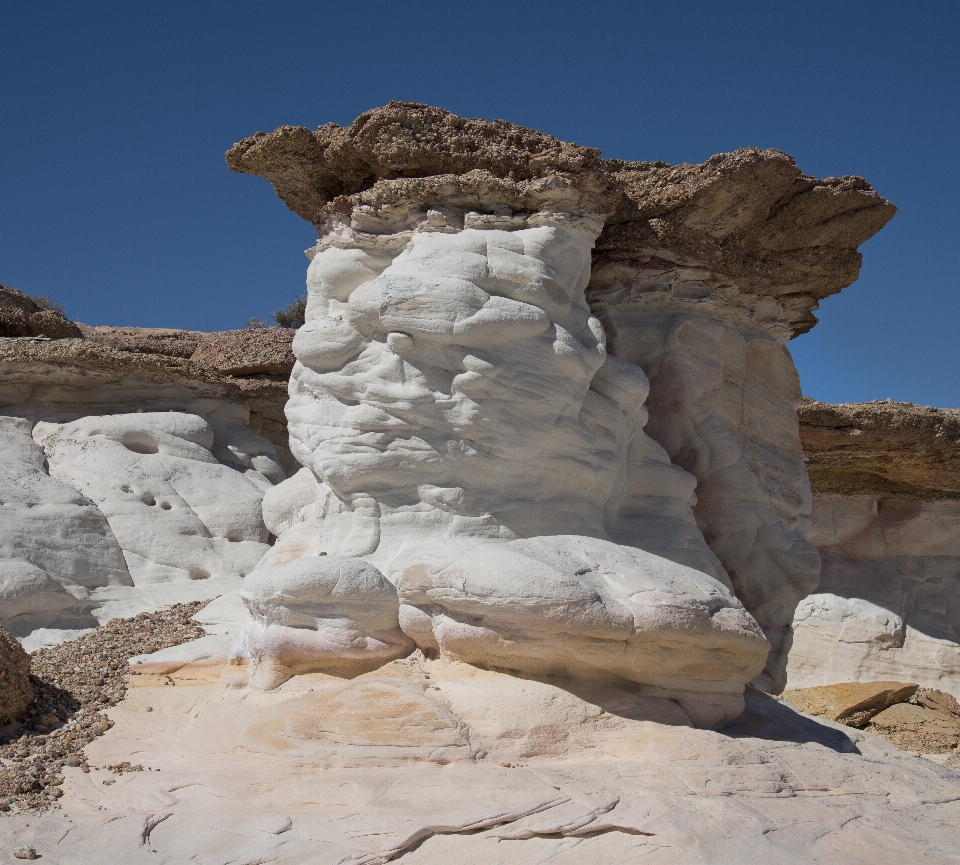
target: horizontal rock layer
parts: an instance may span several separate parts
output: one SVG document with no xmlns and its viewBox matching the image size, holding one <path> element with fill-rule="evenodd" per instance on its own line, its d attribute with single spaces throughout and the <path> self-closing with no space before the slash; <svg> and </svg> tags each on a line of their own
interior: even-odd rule
<svg viewBox="0 0 960 865">
<path fill-rule="evenodd" d="M 269 179 L 287 206 L 325 232 L 345 207 L 341 196 L 357 196 L 374 209 L 392 196 L 382 182 L 406 178 L 431 178 L 408 186 L 419 191 L 422 205 L 465 175 L 503 191 L 501 207 L 512 212 L 532 209 L 526 193 L 537 182 L 562 176 L 606 220 L 594 254 L 594 272 L 588 296 L 595 312 L 622 305 L 647 309 L 690 309 L 737 324 L 752 323 L 783 340 L 810 329 L 818 301 L 855 280 L 861 263 L 856 248 L 885 224 L 896 210 L 859 177 L 817 179 L 803 175 L 789 156 L 777 150 L 746 149 L 713 157 L 701 166 L 600 160 L 599 152 L 509 123 L 460 118 L 444 110 L 411 103 L 394 102 L 361 115 L 349 128 L 329 123 L 315 131 L 288 125 L 268 134 L 261 132 L 236 144 L 226 155 L 229 168 Z"/>
</svg>

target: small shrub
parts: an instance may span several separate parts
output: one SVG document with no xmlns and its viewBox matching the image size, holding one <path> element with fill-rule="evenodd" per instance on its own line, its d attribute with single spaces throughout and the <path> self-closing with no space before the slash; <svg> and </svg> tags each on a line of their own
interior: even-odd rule
<svg viewBox="0 0 960 865">
<path fill-rule="evenodd" d="M 273 315 L 274 320 L 279 327 L 290 328 L 298 328 L 305 323 L 305 315 L 307 300 L 307 296 L 302 296 L 297 298 L 287 305 L 278 309 L 274 310 Z"/>
<path fill-rule="evenodd" d="M 248 320 L 244 326 L 248 329 L 254 329 L 265 328 L 269 326 L 267 321 L 261 318 L 254 317 Z"/>
<path fill-rule="evenodd" d="M 54 311 L 63 315 L 65 315 L 63 306 L 58 302 L 48 297 L 39 295 L 26 295 L 42 309 Z"/>
</svg>

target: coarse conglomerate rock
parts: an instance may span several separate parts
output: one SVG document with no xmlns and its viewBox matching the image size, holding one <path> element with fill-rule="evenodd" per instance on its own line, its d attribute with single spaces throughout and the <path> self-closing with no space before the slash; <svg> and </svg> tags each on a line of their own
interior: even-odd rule
<svg viewBox="0 0 960 865">
<path fill-rule="evenodd" d="M 294 333 L 289 328 L 265 327 L 205 334 L 190 358 L 194 362 L 229 376 L 268 375 L 281 375 L 287 378 L 293 369 L 295 360 L 291 346 Z"/>
<path fill-rule="evenodd" d="M 790 687 L 810 687 L 840 682 L 899 678 L 960 695 L 960 479 L 960 424 L 957 411 L 888 402 L 829 405 L 805 399 L 799 408 L 800 428 L 814 495 L 810 539 L 818 548 L 822 562 L 820 586 L 798 605 L 789 666 Z"/>
<path fill-rule="evenodd" d="M 0 728 L 14 721 L 30 708 L 34 698 L 32 685 L 30 679 L 30 666 L 29 657 L 15 638 L 0 626 Z"/>
<path fill-rule="evenodd" d="M 317 482 L 314 498 L 285 520 L 285 533 L 269 558 L 277 561 L 320 550 L 367 557 L 395 581 L 427 537 L 461 544 L 569 533 L 605 538 L 667 557 L 731 584 L 773 646 L 758 686 L 782 689 L 794 607 L 816 587 L 819 560 L 806 538 L 811 501 L 794 414 L 801 394 L 785 341 L 811 327 L 817 301 L 855 280 L 861 259 L 855 248 L 893 216 L 894 208 L 860 178 L 814 180 L 779 151 L 744 150 L 715 157 L 700 166 L 603 161 L 599 152 L 501 121 L 467 120 L 429 106 L 395 102 L 360 116 L 350 127 L 284 127 L 243 140 L 226 154 L 230 169 L 267 177 L 287 205 L 316 226 L 321 238 L 309 255 L 307 322 L 293 343 L 298 360 L 291 382 L 291 448 Z M 296 480 L 298 497 L 310 480 Z"/>
</svg>

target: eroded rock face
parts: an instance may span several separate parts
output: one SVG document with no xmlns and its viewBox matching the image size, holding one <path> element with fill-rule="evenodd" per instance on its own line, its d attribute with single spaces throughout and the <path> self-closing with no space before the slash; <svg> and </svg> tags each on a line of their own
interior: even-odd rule
<svg viewBox="0 0 960 865">
<path fill-rule="evenodd" d="M 175 412 L 88 417 L 63 425 L 40 422 L 34 427 L 34 437 L 44 445 L 52 476 L 82 491 L 103 513 L 122 550 L 135 584 L 206 579 L 212 576 L 242 576 L 253 570 L 266 551 L 268 534 L 260 513 L 262 494 L 272 483 L 253 467 L 242 473 L 220 463 L 212 453 L 216 445 L 214 427 L 199 416 Z M 276 473 L 280 468 L 274 456 L 268 470 Z M 229 437 L 218 444 L 229 451 Z"/>
<path fill-rule="evenodd" d="M 814 501 L 814 524 L 809 538 L 818 546 L 823 562 L 820 587 L 797 608 L 794 642 L 790 655 L 789 676 L 791 687 L 805 687 L 843 681 L 900 678 L 960 695 L 960 503 L 952 501 L 925 502 L 894 499 L 879 501 L 871 496 L 818 495 Z"/>
<path fill-rule="evenodd" d="M 689 312 L 652 313 L 629 309 L 612 309 L 605 314 L 611 351 L 646 370 L 651 382 L 648 431 L 674 462 L 697 478 L 695 514 L 707 541 L 727 571 L 737 595 L 762 626 L 773 650 L 758 686 L 779 692 L 785 683 L 793 613 L 798 603 L 816 588 L 820 566 L 818 551 L 807 539 L 811 499 L 798 432 L 796 407 L 801 397 L 798 377 L 787 349 L 771 336 Z"/>
<path fill-rule="evenodd" d="M 323 551 L 370 558 L 392 580 L 414 563 L 426 541 L 464 549 L 476 543 L 568 533 L 607 539 L 662 555 L 730 583 L 765 631 L 773 650 L 757 685 L 775 691 L 783 687 L 793 610 L 815 586 L 819 557 L 805 538 L 811 501 L 794 415 L 800 391 L 784 342 L 813 325 L 816 302 L 854 280 L 860 266 L 856 247 L 890 219 L 895 209 L 859 178 L 819 181 L 806 176 L 780 151 L 747 150 L 715 157 L 700 167 L 602 161 L 597 152 L 498 121 L 465 120 L 427 106 L 393 103 L 359 117 L 348 129 L 329 124 L 314 132 L 293 126 L 245 139 L 227 153 L 230 168 L 267 177 L 288 206 L 315 224 L 322 237 L 312 255 L 306 324 L 297 335 L 289 414 L 293 452 L 314 478 L 299 477 L 288 487 L 296 508 L 271 503 L 282 538 L 268 558 L 271 565 Z"/>
<path fill-rule="evenodd" d="M 805 398 L 799 408 L 801 440 L 810 459 L 810 476 L 814 494 L 810 540 L 818 547 L 822 561 L 821 582 L 817 592 L 801 602 L 797 612 L 795 638 L 788 665 L 791 688 L 896 677 L 960 695 L 960 474 L 960 423 L 957 412 L 889 401 L 831 406 Z"/>
<path fill-rule="evenodd" d="M 240 587 L 243 576 L 253 570 L 268 549 L 269 534 L 260 515 L 263 493 L 285 477 L 271 444 L 226 413 L 212 414 L 209 419 L 185 412 L 166 411 L 81 417 L 68 423 L 34 422 L 24 418 L 0 417 L 0 500 L 4 516 L 0 526 L 0 622 L 31 647 L 73 636 L 108 618 Z"/>
<path fill-rule="evenodd" d="M 487 668 L 512 670 L 526 675 L 639 683 L 641 694 L 676 700 L 697 727 L 710 727 L 737 717 L 743 710 L 743 685 L 762 670 L 769 647 L 758 626 L 724 585 L 700 572 L 633 548 L 581 536 L 553 536 L 478 546 L 445 564 L 442 558 L 408 567 L 398 581 L 401 624 L 422 649 Z"/>
</svg>

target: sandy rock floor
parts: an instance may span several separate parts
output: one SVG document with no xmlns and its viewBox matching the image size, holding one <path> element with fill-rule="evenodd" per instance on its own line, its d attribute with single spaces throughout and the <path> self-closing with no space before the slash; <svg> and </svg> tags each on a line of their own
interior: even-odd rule
<svg viewBox="0 0 960 865">
<path fill-rule="evenodd" d="M 61 811 L 0 817 L 0 851 L 29 843 L 48 862 L 74 865 L 108 861 L 170 865 L 381 863 L 394 860 L 421 865 L 680 863 L 958 863 L 957 828 L 960 824 L 960 774 L 906 754 L 876 736 L 804 715 L 778 700 L 751 692 L 744 718 L 721 731 L 695 730 L 672 701 L 638 700 L 622 690 L 581 688 L 575 693 L 548 683 L 413 657 L 349 681 L 318 675 L 297 677 L 271 693 L 225 687 L 217 662 L 131 677 L 125 701 L 110 710 L 113 728 L 85 749 L 91 767 L 140 764 L 143 771 L 116 773 L 65 767 Z"/>
<path fill-rule="evenodd" d="M 126 692 L 129 670 L 127 662 L 130 657 L 189 642 L 205 634 L 204 629 L 189 619 L 207 602 L 178 604 L 158 612 L 141 614 L 129 619 L 114 620 L 77 640 L 34 652 L 31 657 L 31 677 L 35 698 L 30 714 L 23 721 L 0 729 L 0 813 L 48 810 L 62 794 L 64 766 L 87 767 L 83 749 L 112 726 L 103 709 L 121 702 Z M 120 773 L 127 767 L 119 766 L 114 769 Z"/>
</svg>

